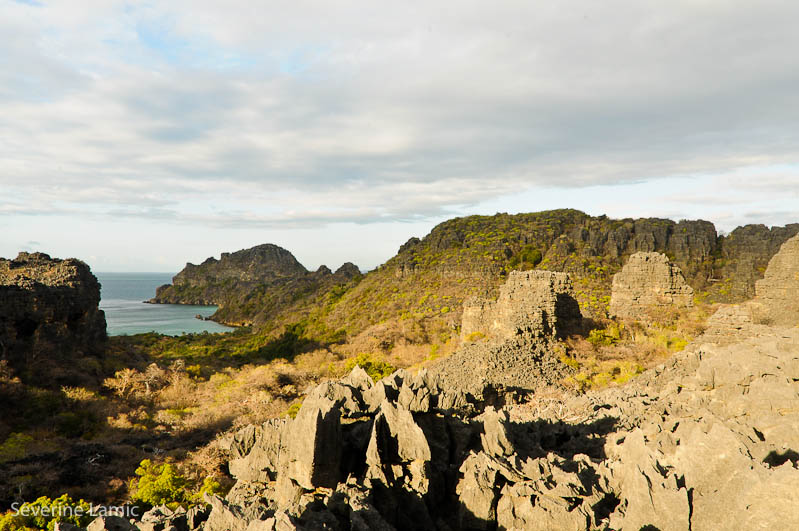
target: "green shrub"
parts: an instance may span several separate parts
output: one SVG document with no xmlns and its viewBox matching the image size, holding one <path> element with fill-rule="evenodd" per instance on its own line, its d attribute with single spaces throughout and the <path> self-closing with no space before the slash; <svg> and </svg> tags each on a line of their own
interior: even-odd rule
<svg viewBox="0 0 799 531">
<path fill-rule="evenodd" d="M 0 531 L 53 530 L 56 523 L 69 523 L 81 527 L 85 527 L 95 518 L 91 514 L 91 505 L 83 500 L 74 501 L 69 495 L 65 494 L 55 499 L 51 499 L 45 496 L 39 498 L 31 503 L 23 503 L 16 512 L 10 512 L 0 517 Z"/>
<path fill-rule="evenodd" d="M 578 392 L 584 392 L 590 389 L 595 389 L 604 387 L 612 384 L 621 385 L 627 382 L 644 371 L 644 367 L 635 361 L 619 360 L 611 360 L 599 362 L 596 360 L 586 360 L 585 363 L 577 363 L 577 369 L 581 371 L 573 376 L 567 378 L 566 382 L 575 386 Z"/>
<path fill-rule="evenodd" d="M 345 365 L 345 370 L 349 373 L 357 365 L 366 371 L 373 380 L 377 381 L 393 373 L 398 368 L 384 361 L 375 359 L 371 354 L 363 353 L 355 357 L 348 360 Z"/>
<path fill-rule="evenodd" d="M 560 361 L 569 367 L 576 370 L 580 368 L 580 365 L 578 361 L 564 353 L 559 356 Z"/>
<path fill-rule="evenodd" d="M 297 415 L 302 405 L 302 399 L 291 404 L 287 410 L 285 415 L 292 419 L 296 418 Z"/>
<path fill-rule="evenodd" d="M 587 339 L 594 347 L 605 346 L 610 346 L 616 344 L 621 340 L 624 329 L 624 324 L 612 322 L 605 329 L 597 329 L 591 330 Z"/>
<path fill-rule="evenodd" d="M 543 258 L 541 251 L 532 245 L 526 245 L 516 254 L 510 259 L 509 264 L 513 269 L 518 266 L 522 266 L 522 269 L 527 268 L 533 268 L 541 262 Z"/>
<path fill-rule="evenodd" d="M 479 331 L 475 331 L 467 335 L 466 340 L 468 342 L 475 342 L 480 340 L 486 337 L 484 333 Z"/>
<path fill-rule="evenodd" d="M 183 506 L 203 502 L 203 494 L 223 494 L 224 490 L 218 481 L 207 476 L 201 484 L 186 478 L 171 463 L 155 464 L 148 459 L 144 459 L 136 470 L 137 479 L 132 480 L 131 485 L 133 491 L 132 500 L 153 506 L 164 504 L 171 507 Z"/>
<path fill-rule="evenodd" d="M 282 334 L 259 349 L 258 354 L 262 357 L 269 359 L 273 359 L 279 357 L 290 359 L 312 346 L 315 342 L 306 337 L 306 331 L 307 323 L 303 322 L 287 325 Z"/>
<path fill-rule="evenodd" d="M 159 465 L 153 463 L 148 459 L 144 459 L 134 473 L 140 478 L 134 481 L 135 492 L 131 498 L 135 501 L 139 501 L 154 506 L 165 504 L 174 506 L 175 505 L 188 503 L 191 499 L 191 495 L 186 488 L 189 484 L 186 478 L 177 471 L 173 464 L 167 463 Z"/>
<path fill-rule="evenodd" d="M 33 442 L 33 438 L 29 435 L 21 433 L 12 433 L 0 446 L 0 463 L 20 459 L 26 456 L 28 446 Z"/>
</svg>

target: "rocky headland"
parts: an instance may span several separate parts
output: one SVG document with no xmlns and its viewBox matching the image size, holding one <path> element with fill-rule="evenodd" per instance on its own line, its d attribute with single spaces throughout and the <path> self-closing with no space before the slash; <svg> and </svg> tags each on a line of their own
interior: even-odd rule
<svg viewBox="0 0 799 531">
<path fill-rule="evenodd" d="M 210 257 L 199 265 L 189 264 L 173 278 L 173 283 L 158 287 L 150 303 L 218 305 L 220 309 L 211 316 L 212 320 L 231 325 L 262 325 L 291 306 L 297 306 L 304 301 L 310 301 L 335 286 L 341 285 L 361 276 L 359 269 L 353 263 L 346 263 L 334 272 L 324 265 L 313 272 L 309 271 L 287 250 L 272 244 L 265 244 L 231 253 L 222 253 L 220 259 Z"/>
</svg>

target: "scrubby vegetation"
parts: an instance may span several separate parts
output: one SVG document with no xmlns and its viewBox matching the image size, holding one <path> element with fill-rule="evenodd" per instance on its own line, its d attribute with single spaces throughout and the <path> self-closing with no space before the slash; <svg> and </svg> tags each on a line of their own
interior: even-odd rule
<svg viewBox="0 0 799 531">
<path fill-rule="evenodd" d="M 417 368 L 453 352 L 458 346 L 462 303 L 471 296 L 492 297 L 510 271 L 537 268 L 571 273 L 582 312 L 597 323 L 591 331 L 568 339 L 561 360 L 575 372 L 566 384 L 579 391 L 622 383 L 686 345 L 699 331 L 722 284 L 702 285 L 713 273 L 712 262 L 677 262 L 699 289 L 696 310 L 662 318 L 657 325 L 622 324 L 608 319 L 611 280 L 626 258 L 612 245 L 632 236 L 632 230 L 659 236 L 677 230 L 677 224 L 666 220 L 611 220 L 603 217 L 593 218 L 575 210 L 558 210 L 533 214 L 463 217 L 440 224 L 423 240 L 410 240 L 398 255 L 367 275 L 321 286 L 308 281 L 304 288 L 271 299 L 268 291 L 255 289 L 228 311 L 251 315 L 256 325 L 225 334 L 189 334 L 175 338 L 151 333 L 110 339 L 105 358 L 86 370 L 95 380 L 81 386 L 47 389 L 25 384 L 0 365 L 0 401 L 19 414 L 0 420 L 0 465 L 5 466 L 0 502 L 67 491 L 71 496 L 107 502 L 137 500 L 142 503 L 191 503 L 202 490 L 230 487 L 216 439 L 218 433 L 271 418 L 297 415 L 305 388 L 323 379 L 343 376 L 358 364 L 377 380 L 398 368 Z M 472 342 L 485 340 L 479 333 L 465 339 Z M 50 465 L 44 457 L 59 455 Z M 72 475 L 59 475 L 66 466 Z"/>
<path fill-rule="evenodd" d="M 53 530 L 56 523 L 67 523 L 82 527 L 87 526 L 94 518 L 91 514 L 91 504 L 83 500 L 74 500 L 66 494 L 54 499 L 43 496 L 32 502 L 27 502 L 15 507 L 17 511 L 9 511 L 0 518 L 0 531 L 6 531 Z"/>
<path fill-rule="evenodd" d="M 627 323 L 608 319 L 602 321 L 584 335 L 573 336 L 566 340 L 560 361 L 575 371 L 564 383 L 580 392 L 612 385 L 621 385 L 650 367 L 660 363 L 673 353 L 684 349 L 688 343 L 702 332 L 707 319 L 713 310 L 712 306 L 699 302 L 694 308 L 677 310 L 660 314 L 645 323 L 637 321 Z"/>
<path fill-rule="evenodd" d="M 180 505 L 187 506 L 193 503 L 202 503 L 204 494 L 224 494 L 225 490 L 218 481 L 210 477 L 204 478 L 201 484 L 183 476 L 173 464 L 169 463 L 156 464 L 146 458 L 140 464 L 135 473 L 138 478 L 131 481 L 132 500 L 151 506 L 165 505 L 174 508 Z"/>
</svg>

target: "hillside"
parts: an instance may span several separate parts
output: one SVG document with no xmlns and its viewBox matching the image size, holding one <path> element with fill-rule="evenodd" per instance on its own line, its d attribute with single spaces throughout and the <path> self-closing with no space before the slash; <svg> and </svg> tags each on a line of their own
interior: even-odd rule
<svg viewBox="0 0 799 531">
<path fill-rule="evenodd" d="M 711 222 L 703 221 L 593 217 L 577 210 L 566 209 L 525 214 L 463 217 L 442 222 L 423 238 L 410 238 L 390 260 L 362 277 L 350 263 L 332 275 L 326 267 L 309 273 L 288 251 L 268 244 L 207 260 L 199 266 L 188 264 L 170 286 L 161 287 L 152 302 L 204 303 L 221 305 L 212 318 L 225 324 L 255 325 L 264 336 L 278 336 L 286 325 L 300 325 L 309 338 L 321 342 L 352 340 L 359 336 L 369 345 L 424 344 L 445 343 L 457 328 L 464 300 L 474 295 L 492 297 L 511 270 L 537 269 L 571 273 L 578 302 L 586 315 L 599 320 L 608 316 L 611 280 L 631 254 L 638 252 L 663 252 L 680 267 L 697 297 L 707 302 L 739 302 L 753 296 L 755 284 L 782 243 L 799 232 L 799 223 L 770 229 L 762 225 L 742 226 L 728 235 L 719 235 Z"/>
<path fill-rule="evenodd" d="M 595 318 L 607 317 L 612 278 L 631 254 L 643 251 L 663 252 L 680 267 L 697 296 L 708 302 L 739 302 L 753 295 L 755 281 L 762 277 L 768 261 L 786 240 L 799 232 L 799 224 L 770 229 L 762 225 L 740 227 L 727 236 L 719 236 L 713 224 L 706 221 L 675 221 L 655 218 L 614 220 L 603 216 L 593 217 L 576 210 L 555 210 L 536 213 L 512 215 L 476 216 L 452 219 L 437 226 L 423 239 L 412 238 L 400 248 L 398 254 L 354 284 L 337 300 L 309 312 L 310 329 L 344 331 L 347 337 L 355 337 L 371 327 L 374 334 L 395 335 L 391 330 L 401 329 L 406 338 L 422 343 L 435 342 L 441 336 L 449 336 L 458 325 L 464 299 L 474 295 L 494 297 L 498 287 L 512 270 L 538 269 L 570 273 L 574 282 L 577 299 L 585 315 Z M 381 341 L 391 343 L 391 336 Z"/>
</svg>

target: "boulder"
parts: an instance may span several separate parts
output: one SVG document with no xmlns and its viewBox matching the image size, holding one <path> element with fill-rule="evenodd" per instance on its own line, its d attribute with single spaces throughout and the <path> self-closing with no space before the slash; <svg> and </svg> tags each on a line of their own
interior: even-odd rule
<svg viewBox="0 0 799 531">
<path fill-rule="evenodd" d="M 137 527 L 132 524 L 125 518 L 118 516 L 101 516 L 92 521 L 87 527 L 87 531 L 137 531 Z"/>
<path fill-rule="evenodd" d="M 461 508 L 459 519 L 460 527 L 464 529 L 492 529 L 497 517 L 497 507 L 502 479 L 499 471 L 500 465 L 492 458 L 483 452 L 476 454 L 471 454 L 464 462 L 460 469 L 462 477 L 457 486 L 456 490 Z"/>
<path fill-rule="evenodd" d="M 227 502 L 214 495 L 204 494 L 204 501 L 211 505 L 211 510 L 207 519 L 203 525 L 203 531 L 246 531 L 250 521 L 241 508 L 233 504 Z"/>
<path fill-rule="evenodd" d="M 396 407 L 386 401 L 381 404 L 374 422 L 366 453 L 367 477 L 377 480 L 388 486 L 392 486 L 399 482 L 407 481 L 413 490 L 423 494 L 427 492 L 428 480 L 426 469 L 431 457 L 431 451 L 424 433 L 414 421 L 412 414 L 406 409 Z"/>
<path fill-rule="evenodd" d="M 285 462 L 281 462 L 281 471 L 303 489 L 312 490 L 318 487 L 335 487 L 339 478 L 339 468 L 342 450 L 342 439 L 340 419 L 341 412 L 336 403 L 324 396 L 324 391 L 319 391 L 314 398 L 306 398 L 293 422 L 289 425 L 284 446 L 287 450 Z"/>
<path fill-rule="evenodd" d="M 237 480 L 264 482 L 275 480 L 282 453 L 285 449 L 284 440 L 287 434 L 288 419 L 272 419 L 259 426 L 248 426 L 240 430 L 235 434 L 229 451 L 231 456 L 229 463 L 230 472 Z"/>
</svg>

